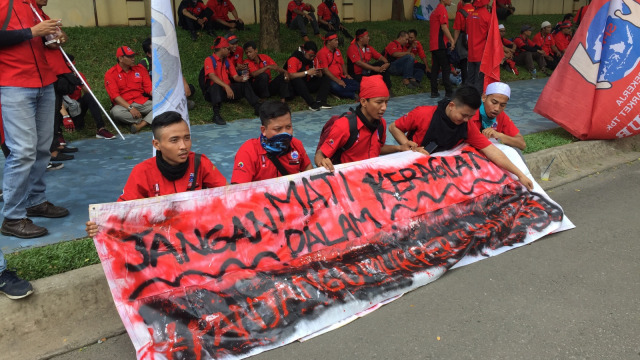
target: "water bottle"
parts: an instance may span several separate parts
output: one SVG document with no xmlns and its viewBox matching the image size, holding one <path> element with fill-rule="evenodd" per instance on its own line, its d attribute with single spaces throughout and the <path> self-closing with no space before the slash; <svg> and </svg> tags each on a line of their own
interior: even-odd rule
<svg viewBox="0 0 640 360">
<path fill-rule="evenodd" d="M 536 79 L 537 77 L 537 70 L 534 68 L 531 73 L 532 75 L 532 79 Z"/>
</svg>

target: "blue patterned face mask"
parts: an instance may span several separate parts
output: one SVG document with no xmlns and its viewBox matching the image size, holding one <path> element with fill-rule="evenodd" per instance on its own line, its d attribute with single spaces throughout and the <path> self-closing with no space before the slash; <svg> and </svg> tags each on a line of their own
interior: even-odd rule
<svg viewBox="0 0 640 360">
<path fill-rule="evenodd" d="M 260 141 L 262 146 L 267 152 L 269 154 L 280 156 L 287 152 L 289 149 L 291 141 L 293 136 L 286 132 L 284 132 L 279 134 L 275 135 L 269 139 L 261 133 L 260 137 Z"/>
</svg>

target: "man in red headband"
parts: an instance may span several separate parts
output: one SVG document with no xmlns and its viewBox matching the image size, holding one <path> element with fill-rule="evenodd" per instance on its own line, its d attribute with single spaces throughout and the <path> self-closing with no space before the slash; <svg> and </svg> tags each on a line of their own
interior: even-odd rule
<svg viewBox="0 0 640 360">
<path fill-rule="evenodd" d="M 314 159 L 316 166 L 322 166 L 330 171 L 334 170 L 332 158 L 339 153 L 339 162 L 344 163 L 368 159 L 395 152 L 409 150 L 409 145 L 386 145 L 386 122 L 382 116 L 385 113 L 389 97 L 389 92 L 380 74 L 362 78 L 362 87 L 360 103 L 355 110 L 358 135 L 357 139 L 351 147 L 343 149 L 350 137 L 350 126 L 348 116 L 341 117 L 334 122 L 323 142 L 319 144 Z"/>
<path fill-rule="evenodd" d="M 390 65 L 389 61 L 372 47 L 369 44 L 369 35 L 366 29 L 358 29 L 356 32 L 356 37 L 351 43 L 347 51 L 347 65 L 348 73 L 355 80 L 360 82 L 363 76 L 368 76 L 377 74 L 382 75 L 384 81 L 388 89 L 391 89 L 391 84 L 390 73 L 386 71 Z M 370 63 L 371 59 L 379 60 L 374 63 Z"/>
<path fill-rule="evenodd" d="M 452 100 L 446 99 L 440 100 L 436 106 L 419 106 L 397 120 L 389 126 L 389 131 L 398 143 L 415 151 L 421 152 L 428 155 L 432 153 L 452 149 L 464 141 L 483 153 L 487 158 L 500 167 L 516 175 L 521 183 L 531 191 L 533 187 L 532 181 L 480 132 L 475 123 L 469 121 L 476 113 L 481 105 L 481 95 L 473 86 L 461 86 L 454 94 Z"/>
<path fill-rule="evenodd" d="M 315 61 L 315 67 L 322 70 L 324 75 L 330 79 L 330 91 L 337 96 L 344 98 L 357 99 L 357 94 L 361 85 L 348 74 L 342 54 L 338 48 L 338 38 L 336 32 L 329 32 L 324 39 L 325 45 L 317 54 Z"/>
<path fill-rule="evenodd" d="M 228 60 L 230 43 L 223 37 L 217 37 L 214 42 L 214 53 L 204 60 L 205 96 L 212 104 L 213 108 L 213 115 L 212 120 L 215 124 L 222 125 L 226 125 L 226 121 L 220 116 L 221 104 L 224 101 L 240 100 L 243 96 L 254 108 L 255 114 L 259 115 L 259 99 L 247 82 L 249 77 L 239 76 L 236 71 L 235 66 Z M 230 82 L 232 78 L 235 82 Z"/>
<path fill-rule="evenodd" d="M 489 31 L 491 16 L 487 9 L 489 0 L 475 0 L 473 4 L 475 9 L 466 19 L 466 30 L 468 37 L 468 52 L 467 65 L 468 81 L 466 84 L 473 86 L 481 93 L 484 85 L 484 74 L 480 72 L 480 67 Z"/>
<path fill-rule="evenodd" d="M 571 31 L 572 33 L 572 25 L 570 21 L 563 23 L 559 25 L 559 30 L 554 36 L 555 43 L 558 50 L 564 55 L 565 52 L 572 38 Z"/>
<path fill-rule="evenodd" d="M 322 109 L 331 109 L 327 102 L 330 86 L 328 77 L 323 75 L 323 71 L 314 67 L 314 61 L 317 51 L 317 45 L 312 41 L 307 41 L 304 45 L 298 48 L 287 61 L 284 68 L 289 74 L 289 92 L 292 97 L 298 95 L 302 97 L 307 104 L 310 110 L 315 111 Z M 317 92 L 316 100 L 310 95 Z"/>
</svg>

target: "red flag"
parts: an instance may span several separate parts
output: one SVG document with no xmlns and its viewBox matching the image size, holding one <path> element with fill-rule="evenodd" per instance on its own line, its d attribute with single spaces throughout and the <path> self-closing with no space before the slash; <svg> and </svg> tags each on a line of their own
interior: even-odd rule
<svg viewBox="0 0 640 360">
<path fill-rule="evenodd" d="M 496 12 L 496 5 L 494 0 L 489 27 L 487 42 L 485 46 L 480 66 L 480 70 L 484 75 L 484 81 L 483 92 L 490 83 L 500 81 L 500 66 L 504 56 L 504 51 L 498 27 L 498 22 Z"/>
<path fill-rule="evenodd" d="M 611 139 L 627 137 L 640 133 L 640 63 L 638 56 L 640 44 L 632 40 L 640 38 L 640 0 L 593 0 L 581 24 L 567 49 L 563 58 L 547 83 L 534 109 L 535 112 L 557 123 L 579 139 Z"/>
</svg>

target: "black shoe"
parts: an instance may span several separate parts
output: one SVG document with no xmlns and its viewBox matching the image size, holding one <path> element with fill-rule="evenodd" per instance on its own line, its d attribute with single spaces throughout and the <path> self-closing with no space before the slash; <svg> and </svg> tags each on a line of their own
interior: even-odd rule
<svg viewBox="0 0 640 360">
<path fill-rule="evenodd" d="M 445 94 L 445 98 L 451 99 L 453 96 L 453 92 L 446 92 Z"/>
<path fill-rule="evenodd" d="M 7 219 L 5 218 L 0 229 L 0 231 L 3 235 L 19 237 L 20 238 L 34 238 L 46 235 L 48 231 L 46 228 L 35 225 L 30 219 L 26 218 L 14 220 Z"/>
<path fill-rule="evenodd" d="M 439 93 L 431 93 L 430 97 L 433 98 L 437 98 L 439 97 Z"/>
<path fill-rule="evenodd" d="M 58 170 L 64 168 L 64 164 L 62 163 L 57 163 L 49 162 L 47 166 L 47 171 L 51 171 Z"/>
<path fill-rule="evenodd" d="M 4 293 L 8 297 L 14 300 L 23 298 L 33 293 L 33 289 L 31 285 L 28 281 L 21 279 L 17 276 L 16 272 L 11 270 L 5 269 L 0 275 L 0 293 Z"/>
<path fill-rule="evenodd" d="M 260 116 L 260 108 L 262 104 L 258 102 L 258 104 L 257 102 L 255 106 L 254 104 L 254 112 L 255 116 Z"/>
<path fill-rule="evenodd" d="M 216 37 L 216 33 L 212 30 L 208 30 L 207 33 L 210 36 L 215 38 Z"/>
<path fill-rule="evenodd" d="M 190 34 L 191 38 L 193 41 L 197 41 L 198 37 L 197 33 L 194 31 L 193 30 Z"/>
<path fill-rule="evenodd" d="M 69 146 L 65 146 L 61 149 L 59 149 L 57 150 L 61 153 L 73 153 L 78 152 L 78 148 L 77 147 Z"/>
<path fill-rule="evenodd" d="M 53 162 L 64 161 L 75 159 L 73 155 L 69 155 L 61 152 L 60 151 L 56 157 L 52 156 L 50 160 Z"/>
<path fill-rule="evenodd" d="M 217 114 L 213 116 L 212 121 L 214 124 L 221 125 L 225 125 L 227 124 L 225 120 L 218 114 Z"/>
<path fill-rule="evenodd" d="M 29 207 L 26 209 L 28 217 L 37 217 L 58 218 L 66 216 L 69 214 L 69 211 L 65 208 L 54 205 L 48 201 L 47 201 L 35 206 Z"/>
<path fill-rule="evenodd" d="M 308 109 L 315 112 L 316 111 L 320 111 L 320 104 L 317 102 L 313 104 L 308 107 Z"/>
<path fill-rule="evenodd" d="M 131 134 L 135 134 L 140 130 L 134 125 L 136 124 L 131 124 L 130 127 L 130 132 Z"/>
<path fill-rule="evenodd" d="M 324 102 L 320 102 L 320 108 L 323 109 L 332 109 L 332 105 L 331 107 L 328 103 Z"/>
</svg>

